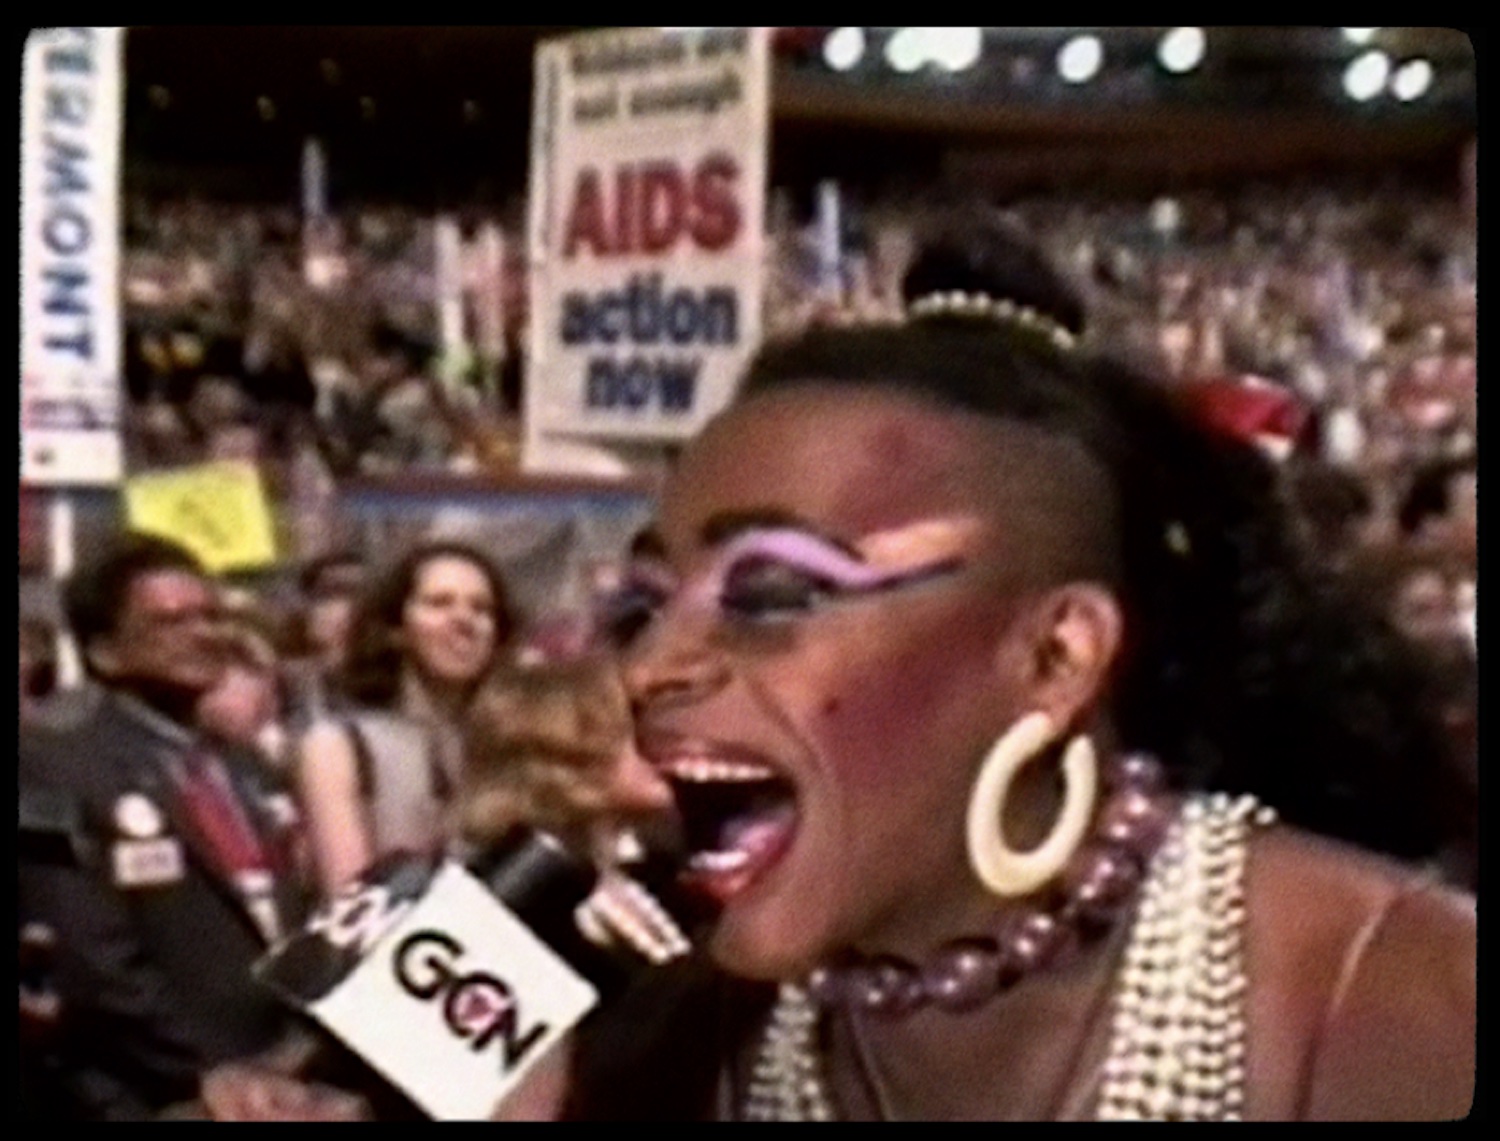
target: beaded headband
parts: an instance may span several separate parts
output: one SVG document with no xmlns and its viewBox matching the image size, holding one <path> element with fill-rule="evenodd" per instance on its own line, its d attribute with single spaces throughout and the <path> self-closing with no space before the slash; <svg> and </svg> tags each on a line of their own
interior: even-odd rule
<svg viewBox="0 0 1500 1141">
<path fill-rule="evenodd" d="M 1020 305 L 1008 299 L 995 299 L 985 294 L 960 291 L 944 291 L 925 295 L 911 302 L 907 309 L 908 317 L 915 318 L 949 315 L 990 319 L 1000 323 L 1012 323 L 1044 335 L 1062 352 L 1072 351 L 1078 344 L 1078 337 L 1054 319 L 1029 306 Z M 1167 546 L 1177 557 L 1186 558 L 1192 553 L 1192 543 L 1185 526 L 1180 520 L 1173 520 L 1164 529 L 1164 539 Z"/>
<path fill-rule="evenodd" d="M 1059 351 L 1070 352 L 1078 346 L 1078 337 L 1054 319 L 1031 307 L 1018 304 L 1008 299 L 995 299 L 985 294 L 960 291 L 943 291 L 925 295 L 911 302 L 907 309 L 908 317 L 915 318 L 948 315 L 989 319 L 1001 323 L 1011 323 L 1045 335 Z M 1177 557 L 1186 558 L 1193 552 L 1191 540 L 1184 523 L 1173 519 L 1164 529 L 1164 539 L 1167 546 Z"/>
<path fill-rule="evenodd" d="M 1004 298 L 996 299 L 985 294 L 960 291 L 946 291 L 926 295 L 911 302 L 907 310 L 909 316 L 915 318 L 943 315 L 986 318 L 1001 323 L 1010 323 L 1044 335 L 1061 351 L 1070 351 L 1077 346 L 1078 337 L 1053 318 L 1035 309 Z"/>
</svg>

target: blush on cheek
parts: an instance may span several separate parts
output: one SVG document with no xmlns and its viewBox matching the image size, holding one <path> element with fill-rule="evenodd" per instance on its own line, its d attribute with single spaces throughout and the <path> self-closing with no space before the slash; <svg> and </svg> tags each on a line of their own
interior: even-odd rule
<svg viewBox="0 0 1500 1141">
<path fill-rule="evenodd" d="M 873 786 L 910 783 L 919 756 L 963 748 L 961 743 L 940 740 L 942 719 L 938 711 L 964 699 L 965 689 L 974 686 L 972 664 L 964 655 L 912 653 L 884 660 L 865 677 L 850 684 L 846 678 L 839 694 L 829 695 L 821 700 L 823 745 L 828 755 L 843 759 L 845 773 L 851 777 L 857 768 L 861 780 Z"/>
</svg>

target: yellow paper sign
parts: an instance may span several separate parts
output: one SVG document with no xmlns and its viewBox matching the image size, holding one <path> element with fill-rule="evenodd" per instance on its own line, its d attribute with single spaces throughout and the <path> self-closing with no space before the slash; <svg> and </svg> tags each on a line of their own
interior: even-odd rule
<svg viewBox="0 0 1500 1141">
<path fill-rule="evenodd" d="M 177 542 L 198 557 L 212 574 L 265 567 L 276 562 L 274 523 L 259 472 L 253 464 L 227 461 L 140 475 L 126 480 L 124 487 L 125 514 L 130 529 Z"/>
</svg>

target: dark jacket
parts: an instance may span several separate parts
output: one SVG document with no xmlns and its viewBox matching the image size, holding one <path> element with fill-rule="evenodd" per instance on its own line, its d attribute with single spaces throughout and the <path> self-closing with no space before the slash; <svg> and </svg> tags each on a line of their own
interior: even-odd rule
<svg viewBox="0 0 1500 1141">
<path fill-rule="evenodd" d="M 596 1011 L 579 1026 L 569 1095 L 562 1110 L 564 1120 L 627 1122 L 695 1122 L 719 1120 L 741 1102 L 741 1090 L 727 1087 L 726 1061 L 741 1061 L 775 999 L 776 987 L 726 977 L 701 956 L 693 956 L 664 968 L 641 971 L 625 993 Z"/>
<path fill-rule="evenodd" d="M 287 1017 L 269 992 L 252 978 L 251 967 L 266 947 L 266 935 L 235 885 L 218 870 L 179 807 L 170 769 L 192 742 L 114 694 L 105 694 L 86 716 L 63 730 L 23 732 L 18 769 L 22 785 L 50 787 L 76 798 L 83 818 L 81 858 L 74 867 L 23 863 L 19 869 L 19 919 L 47 924 L 57 935 L 55 985 L 62 1002 L 60 1059 L 75 1112 L 84 1118 L 143 1119 L 175 1101 L 196 1095 L 199 1073 L 221 1060 L 257 1053 L 274 1045 L 287 1027 Z M 264 769 L 244 754 L 220 754 L 232 787 L 256 831 L 270 844 L 277 841 L 277 789 Z M 267 894 L 285 931 L 301 923 L 307 902 L 302 888 L 287 871 L 277 873 Z M 144 852 L 157 862 L 130 862 Z"/>
</svg>

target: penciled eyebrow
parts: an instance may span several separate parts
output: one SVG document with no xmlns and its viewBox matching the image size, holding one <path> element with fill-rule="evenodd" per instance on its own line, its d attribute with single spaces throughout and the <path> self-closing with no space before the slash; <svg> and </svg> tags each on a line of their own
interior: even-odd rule
<svg viewBox="0 0 1500 1141">
<path fill-rule="evenodd" d="M 827 544 L 859 562 L 865 562 L 865 555 L 849 542 L 802 518 L 794 513 L 774 508 L 722 512 L 709 517 L 699 529 L 700 540 L 706 547 L 722 546 L 746 533 L 765 530 L 780 529 L 795 530 Z M 632 557 L 666 559 L 666 544 L 656 531 L 648 528 L 635 536 L 628 551 Z"/>
</svg>

